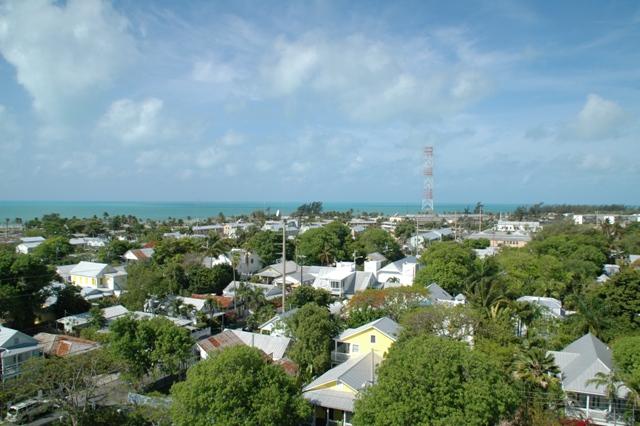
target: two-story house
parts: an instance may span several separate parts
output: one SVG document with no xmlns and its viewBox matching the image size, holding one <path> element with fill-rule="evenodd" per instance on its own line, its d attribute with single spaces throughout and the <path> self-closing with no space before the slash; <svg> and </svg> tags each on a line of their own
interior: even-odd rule
<svg viewBox="0 0 640 426">
<path fill-rule="evenodd" d="M 621 382 L 618 392 L 619 399 L 612 401 L 608 399 L 605 386 L 598 386 L 590 381 L 599 373 L 607 375 L 611 373 L 613 369 L 612 351 L 593 334 L 589 333 L 573 342 L 561 351 L 549 351 L 553 357 L 562 374 L 562 389 L 567 394 L 566 411 L 567 417 L 589 419 L 591 424 L 602 425 L 626 425 L 624 418 L 624 408 L 629 391 Z M 615 410 L 616 418 L 612 418 Z"/>
<path fill-rule="evenodd" d="M 393 343 L 397 340 L 401 327 L 394 321 L 386 316 L 357 328 L 344 330 L 335 340 L 335 349 L 332 353 L 332 362 L 337 365 L 314 380 L 303 389 L 303 397 L 309 401 L 314 407 L 313 426 L 336 425 L 350 426 L 354 410 L 354 403 L 360 391 L 375 383 L 377 367 Z"/>
<path fill-rule="evenodd" d="M 2 326 L 0 329 L 0 381 L 2 382 L 20 375 L 21 365 L 32 357 L 38 357 L 42 355 L 38 342 L 34 338 L 16 330 Z"/>
<path fill-rule="evenodd" d="M 81 287 L 93 287 L 102 290 L 108 290 L 112 291 L 117 295 L 126 288 L 127 272 L 123 270 L 115 268 L 109 264 L 82 261 L 69 271 L 69 281 L 75 285 Z"/>
</svg>

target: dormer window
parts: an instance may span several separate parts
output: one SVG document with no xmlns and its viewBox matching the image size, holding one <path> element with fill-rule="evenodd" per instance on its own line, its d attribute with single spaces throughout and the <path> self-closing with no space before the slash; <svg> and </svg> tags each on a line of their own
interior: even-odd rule
<svg viewBox="0 0 640 426">
<path fill-rule="evenodd" d="M 332 289 L 337 290 L 339 290 L 341 287 L 341 281 L 331 281 L 330 284 Z"/>
</svg>

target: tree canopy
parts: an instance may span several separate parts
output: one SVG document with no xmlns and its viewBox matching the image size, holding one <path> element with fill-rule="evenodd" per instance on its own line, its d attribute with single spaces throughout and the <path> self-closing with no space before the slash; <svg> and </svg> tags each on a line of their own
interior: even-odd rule
<svg viewBox="0 0 640 426">
<path fill-rule="evenodd" d="M 377 383 L 365 390 L 360 398 L 356 399 L 354 425 L 450 425 L 456 424 L 475 425 L 493 425 L 512 414 L 518 405 L 519 396 L 508 375 L 485 354 L 471 349 L 464 343 L 445 338 L 424 335 L 395 342 L 378 370 Z"/>
<path fill-rule="evenodd" d="M 194 343 L 188 330 L 177 326 L 169 320 L 163 317 L 155 317 L 151 319 L 138 320 L 129 315 L 115 320 L 110 326 L 109 348 L 114 355 L 123 362 L 126 367 L 126 371 L 132 378 L 139 379 L 146 374 L 158 371 L 166 373 L 177 373 L 182 366 L 192 355 L 191 351 Z"/>
<path fill-rule="evenodd" d="M 240 345 L 221 351 L 209 359 L 198 363 L 188 370 L 186 380 L 174 385 L 171 390 L 173 402 L 171 408 L 172 420 L 175 424 L 188 426 L 223 425 L 253 425 L 294 426 L 302 423 L 309 415 L 311 411 L 292 378 L 288 377 L 281 367 L 270 363 L 258 349 Z"/>
<path fill-rule="evenodd" d="M 330 367 L 331 361 L 330 357 L 332 337 L 334 337 L 338 330 L 337 324 L 326 307 L 321 307 L 313 303 L 308 303 L 285 321 L 294 342 L 289 352 L 290 358 L 298 364 L 300 373 L 305 379 L 322 373 Z"/>
<path fill-rule="evenodd" d="M 415 283 L 426 287 L 432 283 L 436 283 L 451 294 L 456 294 L 462 291 L 468 283 L 472 281 L 476 271 L 475 255 L 472 249 L 466 247 L 454 241 L 432 243 L 422 254 L 420 261 L 423 267 L 416 273 Z"/>
</svg>

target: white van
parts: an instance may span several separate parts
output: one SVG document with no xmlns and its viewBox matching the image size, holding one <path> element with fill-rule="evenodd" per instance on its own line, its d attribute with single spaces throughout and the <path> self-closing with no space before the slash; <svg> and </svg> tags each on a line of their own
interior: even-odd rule
<svg viewBox="0 0 640 426">
<path fill-rule="evenodd" d="M 5 421 L 13 423 L 22 423 L 25 419 L 29 421 L 49 411 L 52 406 L 50 401 L 39 399 L 31 399 L 10 406 Z"/>
</svg>

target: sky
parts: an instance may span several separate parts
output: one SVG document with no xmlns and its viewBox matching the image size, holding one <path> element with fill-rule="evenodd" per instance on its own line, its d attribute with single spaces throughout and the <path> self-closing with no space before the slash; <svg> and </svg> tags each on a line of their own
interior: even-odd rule
<svg viewBox="0 0 640 426">
<path fill-rule="evenodd" d="M 421 202 L 423 146 L 434 146 L 435 202 L 566 203 L 640 203 L 640 4 L 636 1 L 392 1 L 278 1 L 0 0 L 0 200 L 231 201 L 338 201 Z"/>
</svg>

